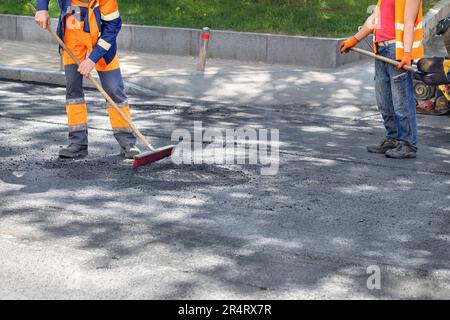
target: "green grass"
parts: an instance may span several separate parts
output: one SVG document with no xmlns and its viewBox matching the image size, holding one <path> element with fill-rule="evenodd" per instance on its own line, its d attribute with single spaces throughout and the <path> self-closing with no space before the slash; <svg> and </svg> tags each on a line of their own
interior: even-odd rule
<svg viewBox="0 0 450 320">
<path fill-rule="evenodd" d="M 371 5 L 376 4 L 377 0 L 119 0 L 121 14 L 125 23 L 163 26 L 197 28 L 208 26 L 214 29 L 242 31 L 264 32 L 282 34 L 333 37 L 350 35 L 354 33 L 367 17 L 367 8 Z M 17 14 L 29 14 L 25 5 L 29 0 L 0 0 L 0 13 Z M 57 0 L 51 0 L 51 16 L 58 16 Z M 424 9 L 427 10 L 439 0 L 424 0 Z"/>
</svg>

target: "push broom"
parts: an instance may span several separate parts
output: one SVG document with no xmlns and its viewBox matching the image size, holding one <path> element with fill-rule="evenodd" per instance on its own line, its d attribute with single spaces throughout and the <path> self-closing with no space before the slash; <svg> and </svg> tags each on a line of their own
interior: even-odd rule
<svg viewBox="0 0 450 320">
<path fill-rule="evenodd" d="M 142 166 L 147 165 L 171 156 L 176 146 L 170 145 L 156 149 L 152 145 L 147 139 L 127 116 L 127 115 L 123 113 L 114 101 L 94 78 L 90 73 L 87 77 L 106 100 L 118 113 L 129 126 L 135 134 L 145 145 L 149 150 L 134 157 L 133 166 L 135 169 Z M 78 66 L 81 63 L 55 32 L 50 25 L 46 29 L 58 43 L 75 62 Z M 29 9 L 36 15 L 37 10 L 32 4 L 28 4 Z"/>
</svg>

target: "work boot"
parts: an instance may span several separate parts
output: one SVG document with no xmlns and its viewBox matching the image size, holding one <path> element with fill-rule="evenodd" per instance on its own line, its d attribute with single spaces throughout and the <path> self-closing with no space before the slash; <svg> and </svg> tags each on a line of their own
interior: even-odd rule
<svg viewBox="0 0 450 320">
<path fill-rule="evenodd" d="M 62 148 L 59 152 L 59 157 L 62 158 L 72 159 L 84 157 L 88 155 L 88 146 L 86 145 L 82 145 L 71 143 L 68 147 L 64 148 Z"/>
<path fill-rule="evenodd" d="M 371 153 L 385 154 L 388 150 L 394 149 L 396 148 L 398 144 L 397 140 L 391 138 L 387 138 L 380 143 L 382 144 L 376 145 L 370 145 L 367 147 L 367 151 Z"/>
<path fill-rule="evenodd" d="M 121 147 L 121 155 L 125 157 L 127 159 L 133 159 L 135 155 L 136 156 L 141 153 L 139 149 L 134 145 L 125 145 L 127 146 Z"/>
<path fill-rule="evenodd" d="M 386 153 L 386 157 L 391 158 L 397 159 L 401 159 L 416 158 L 416 150 L 415 150 L 405 142 L 399 142 L 397 148 L 388 150 Z"/>
</svg>

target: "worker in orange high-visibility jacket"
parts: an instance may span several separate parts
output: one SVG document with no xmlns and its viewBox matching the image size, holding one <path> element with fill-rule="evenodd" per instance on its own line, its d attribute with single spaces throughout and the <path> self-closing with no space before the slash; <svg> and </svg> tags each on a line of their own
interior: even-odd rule
<svg viewBox="0 0 450 320">
<path fill-rule="evenodd" d="M 122 25 L 117 0 L 59 0 L 61 11 L 57 33 L 67 46 L 82 63 L 79 67 L 63 49 L 62 56 L 65 69 L 67 89 L 66 103 L 69 131 L 69 146 L 60 150 L 60 158 L 76 158 L 86 156 L 88 152 L 88 136 L 87 123 L 88 113 L 83 88 L 83 76 L 87 77 L 95 67 L 99 75 L 102 86 L 124 113 L 131 119 L 131 113 L 121 73 L 117 49 L 117 37 Z M 112 106 L 108 106 L 110 120 L 115 137 L 121 148 L 121 154 L 127 158 L 131 158 L 139 153 L 136 144 L 136 139 L 128 125 Z M 37 0 L 37 12 L 35 18 L 36 22 L 44 29 L 49 25 L 50 21 L 48 10 L 50 0 Z"/>
<path fill-rule="evenodd" d="M 353 37 L 343 42 L 340 47 L 341 53 L 346 52 L 369 35 L 373 34 L 375 52 L 380 55 L 400 62 L 399 66 L 395 67 L 383 61 L 375 61 L 376 96 L 379 109 L 384 121 L 384 125 L 386 129 L 386 137 L 381 144 L 368 146 L 368 152 L 385 154 L 387 157 L 399 159 L 412 158 L 416 157 L 418 139 L 417 134 L 416 105 L 413 88 L 413 75 L 402 68 L 406 65 L 411 66 L 413 61 L 424 57 L 423 34 L 423 16 L 421 0 L 379 0 L 375 11 L 368 19 L 359 32 Z"/>
</svg>

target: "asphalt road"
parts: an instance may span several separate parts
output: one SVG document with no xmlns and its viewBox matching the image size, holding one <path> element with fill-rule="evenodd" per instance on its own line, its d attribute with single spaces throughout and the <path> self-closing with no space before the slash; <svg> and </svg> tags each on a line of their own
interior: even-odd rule
<svg viewBox="0 0 450 320">
<path fill-rule="evenodd" d="M 248 298 L 291 299 L 312 298 L 450 298 L 450 117 L 420 117 L 420 151 L 417 160 L 398 161 L 366 153 L 365 145 L 381 141 L 383 134 L 382 124 L 373 106 L 360 106 L 361 114 L 370 111 L 373 116 L 360 117 L 357 109 L 352 117 L 328 117 L 333 107 L 279 106 L 265 107 L 206 104 L 170 99 L 136 98 L 132 100 L 136 124 L 159 145 L 169 143 L 173 130 L 183 128 L 193 131 L 193 121 L 203 121 L 204 127 L 236 128 L 241 126 L 280 129 L 280 166 L 278 175 L 264 176 L 260 174 L 261 165 L 176 165 L 168 160 L 134 171 L 128 162 L 117 157 L 118 149 L 110 131 L 105 109 L 98 94 L 90 92 L 90 155 L 84 160 L 62 161 L 57 158 L 58 149 L 66 143 L 64 88 L 0 81 L 0 298 L 115 298 L 183 299 Z M 381 270 L 381 290 L 369 290 L 367 285 L 369 266 L 378 266 Z"/>
</svg>

